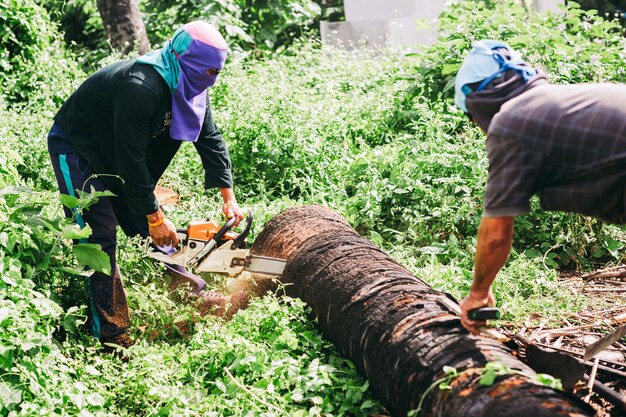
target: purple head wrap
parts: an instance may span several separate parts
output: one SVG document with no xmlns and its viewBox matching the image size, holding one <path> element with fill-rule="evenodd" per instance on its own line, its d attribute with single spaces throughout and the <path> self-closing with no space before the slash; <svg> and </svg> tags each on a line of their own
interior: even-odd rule
<svg viewBox="0 0 626 417">
<path fill-rule="evenodd" d="M 161 49 L 140 57 L 137 61 L 153 65 L 158 72 L 162 75 L 169 87 L 172 94 L 172 122 L 170 128 L 170 136 L 174 139 L 195 142 L 198 138 L 204 119 L 206 111 L 207 89 L 215 84 L 217 75 L 224 65 L 228 49 L 226 42 L 214 26 L 202 21 L 193 21 L 178 29 L 172 38 Z"/>
</svg>

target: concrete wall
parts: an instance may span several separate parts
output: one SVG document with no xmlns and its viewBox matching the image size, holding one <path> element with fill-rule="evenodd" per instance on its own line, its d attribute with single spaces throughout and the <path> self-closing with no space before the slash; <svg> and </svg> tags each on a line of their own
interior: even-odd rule
<svg viewBox="0 0 626 417">
<path fill-rule="evenodd" d="M 436 30 L 418 28 L 417 18 L 411 17 L 389 19 L 361 20 L 346 22 L 321 22 L 321 36 L 324 42 L 349 49 L 356 47 L 362 47 L 381 48 L 387 46 L 394 46 L 399 47 L 420 44 L 430 44 L 436 40 L 437 34 Z"/>
<path fill-rule="evenodd" d="M 346 48 L 361 47 L 381 48 L 388 45 L 408 49 L 412 46 L 419 44 L 431 44 L 437 39 L 436 20 L 444 6 L 445 0 L 344 0 L 346 22 L 321 22 L 321 34 L 323 42 Z M 551 11 L 562 13 L 558 5 L 563 4 L 565 0 L 527 0 L 538 12 Z M 432 25 L 432 29 L 427 29 L 428 24 Z"/>
<path fill-rule="evenodd" d="M 402 18 L 412 16 L 424 18 L 437 18 L 443 5 L 444 1 L 434 0 L 366 0 L 344 0 L 344 6 L 346 21 L 386 19 Z"/>
<path fill-rule="evenodd" d="M 391 45 L 398 47 L 432 43 L 438 35 L 435 30 L 425 28 L 424 21 L 432 24 L 441 12 L 445 0 L 344 0 L 344 6 L 346 18 L 346 22 L 321 22 L 321 34 L 324 41 L 335 45 L 350 48 L 356 45 L 376 48 Z"/>
</svg>

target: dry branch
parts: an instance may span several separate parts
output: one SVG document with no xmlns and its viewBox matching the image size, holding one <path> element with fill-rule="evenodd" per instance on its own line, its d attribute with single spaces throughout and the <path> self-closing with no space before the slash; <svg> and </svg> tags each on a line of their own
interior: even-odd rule
<svg viewBox="0 0 626 417">
<path fill-rule="evenodd" d="M 618 266 L 616 267 L 606 268 L 606 269 L 595 271 L 591 273 L 585 274 L 580 276 L 581 279 L 585 281 L 600 279 L 613 278 L 621 278 L 626 277 L 626 267 L 622 266 Z"/>
</svg>

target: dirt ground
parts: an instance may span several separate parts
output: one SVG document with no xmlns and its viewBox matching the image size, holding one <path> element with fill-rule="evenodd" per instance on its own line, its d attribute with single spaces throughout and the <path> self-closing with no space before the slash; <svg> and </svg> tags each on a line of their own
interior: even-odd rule
<svg viewBox="0 0 626 417">
<path fill-rule="evenodd" d="M 560 278 L 560 285 L 575 293 L 584 295 L 586 301 L 584 309 L 561 319 L 555 324 L 554 318 L 537 316 L 530 318 L 523 328 L 515 330 L 532 342 L 543 348 L 549 348 L 561 352 L 580 356 L 581 360 L 586 347 L 617 328 L 626 324 L 626 267 L 617 267 L 583 275 L 563 274 Z M 623 337 L 599 354 L 600 362 L 596 379 L 626 397 L 626 341 Z M 598 417 L 626 417 L 625 413 L 606 401 L 594 392 L 590 398 L 590 403 L 597 411 Z M 590 374 L 592 361 L 586 362 L 587 374 Z M 577 395 L 584 396 L 586 388 L 578 389 Z"/>
</svg>

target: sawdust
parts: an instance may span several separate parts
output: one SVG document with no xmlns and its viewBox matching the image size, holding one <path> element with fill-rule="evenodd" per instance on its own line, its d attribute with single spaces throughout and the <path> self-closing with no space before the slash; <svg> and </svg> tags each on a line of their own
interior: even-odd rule
<svg viewBox="0 0 626 417">
<path fill-rule="evenodd" d="M 253 273 L 243 272 L 235 278 L 230 278 L 226 284 L 226 291 L 231 294 L 233 294 L 239 291 L 243 291 L 254 297 L 262 296 L 269 292 L 273 292 L 277 290 L 280 282 L 275 276 Z"/>
</svg>

